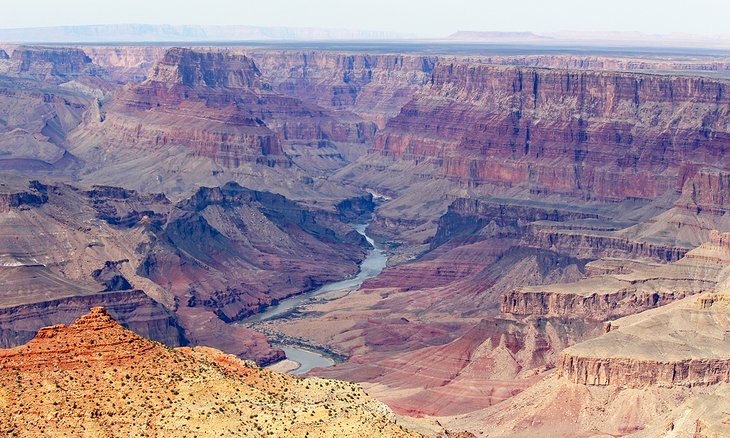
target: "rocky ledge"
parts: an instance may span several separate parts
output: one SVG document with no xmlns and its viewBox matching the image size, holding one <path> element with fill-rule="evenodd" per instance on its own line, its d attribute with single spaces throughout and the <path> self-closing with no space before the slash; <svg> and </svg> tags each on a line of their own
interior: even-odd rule
<svg viewBox="0 0 730 438">
<path fill-rule="evenodd" d="M 633 387 L 643 387 L 651 385 L 666 387 L 681 386 L 699 386 L 730 382 L 730 355 L 727 350 L 727 333 L 724 328 L 730 323 L 730 315 L 727 311 L 727 306 L 713 306 L 709 308 L 701 308 L 700 301 L 695 298 L 689 298 L 673 305 L 614 321 L 606 325 L 608 333 L 596 338 L 565 349 L 560 356 L 558 368 L 559 375 L 574 383 L 586 385 Z"/>
<path fill-rule="evenodd" d="M 704 266 L 702 270 L 695 271 L 695 277 L 704 278 L 713 283 L 707 292 L 694 297 L 688 297 L 668 305 L 605 323 L 605 335 L 567 348 L 561 354 L 558 367 L 559 375 L 574 383 L 586 385 L 616 385 L 626 387 L 640 387 L 651 385 L 668 387 L 708 385 L 730 382 L 730 353 L 727 348 L 730 317 L 727 289 L 730 261 L 729 234 L 713 232 L 712 241 L 689 253 L 678 265 Z M 655 285 L 661 287 L 661 281 L 656 281 Z"/>
<path fill-rule="evenodd" d="M 619 270 L 602 275 L 598 275 L 573 283 L 533 286 L 529 286 L 509 292 L 502 297 L 501 312 L 516 315 L 543 315 L 586 318 L 596 320 L 604 320 L 633 314 L 664 305 L 695 294 L 716 292 L 724 270 L 730 260 L 730 234 L 713 231 L 710 241 L 689 252 L 677 262 L 663 265 L 649 264 L 634 264 L 631 270 Z"/>
</svg>

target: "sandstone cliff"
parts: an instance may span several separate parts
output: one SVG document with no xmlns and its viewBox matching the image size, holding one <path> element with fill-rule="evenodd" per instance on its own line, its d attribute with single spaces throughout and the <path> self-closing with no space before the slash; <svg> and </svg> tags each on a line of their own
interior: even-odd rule
<svg viewBox="0 0 730 438">
<path fill-rule="evenodd" d="M 101 165 L 100 161 L 113 162 L 113 167 L 132 166 L 134 161 L 147 159 L 143 165 L 155 174 L 134 182 L 134 186 L 162 184 L 163 191 L 189 190 L 202 181 L 208 181 L 223 173 L 230 175 L 227 179 L 248 180 L 252 175 L 266 180 L 267 185 L 273 180 L 301 180 L 304 186 L 315 184 L 311 174 L 325 173 L 343 166 L 363 152 L 374 136 L 375 125 L 350 114 L 331 114 L 323 108 L 274 91 L 253 59 L 245 55 L 225 50 L 198 50 L 171 48 L 153 68 L 144 83 L 128 86 L 100 110 L 98 120 L 91 120 L 74 134 L 75 152 L 87 160 L 87 172 L 99 172 L 93 181 L 106 181 L 110 172 L 118 177 L 120 172 Z M 181 167 L 186 171 L 178 173 L 172 169 Z M 280 184 L 288 188 L 293 185 L 285 181 Z M 143 157 L 136 155 L 135 151 L 144 151 Z M 286 170 L 295 163 L 297 168 Z M 307 174 L 298 168 L 312 172 Z"/>
<path fill-rule="evenodd" d="M 621 387 L 645 387 L 651 385 L 668 387 L 683 386 L 699 386 L 730 382 L 730 360 L 720 334 L 726 318 L 726 306 L 700 308 L 696 299 L 688 298 L 685 302 L 611 322 L 609 332 L 595 339 L 578 344 L 563 351 L 560 358 L 559 375 L 574 383 L 586 385 L 609 385 Z"/>
<path fill-rule="evenodd" d="M 502 296 L 501 312 L 517 315 L 549 315 L 604 320 L 629 315 L 670 303 L 688 296 L 705 292 L 712 292 L 722 289 L 723 270 L 730 257 L 726 241 L 728 234 L 713 231 L 711 240 L 697 248 L 686 253 L 683 258 L 673 263 L 664 265 L 635 265 L 632 269 L 608 271 L 603 275 L 594 275 L 587 279 L 574 283 L 527 287 L 512 291 Z"/>
</svg>

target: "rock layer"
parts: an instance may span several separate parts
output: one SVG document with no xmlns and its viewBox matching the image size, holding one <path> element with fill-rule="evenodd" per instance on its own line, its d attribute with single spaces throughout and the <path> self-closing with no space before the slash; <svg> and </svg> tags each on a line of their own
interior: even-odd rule
<svg viewBox="0 0 730 438">
<path fill-rule="evenodd" d="M 305 156 L 302 166 L 333 166 L 339 160 L 340 166 L 346 163 L 347 145 L 361 145 L 371 141 L 376 127 L 353 116 L 334 117 L 321 108 L 273 91 L 254 61 L 247 56 L 226 51 L 199 51 L 172 47 L 153 68 L 147 80 L 141 84 L 129 87 L 101 113 L 98 123 L 89 124 L 76 138 L 84 147 L 78 152 L 86 156 L 95 153 L 96 142 L 102 142 L 108 154 L 122 156 L 123 150 L 118 149 L 120 144 L 146 151 L 152 154 L 162 153 L 169 148 L 183 147 L 189 156 L 210 159 L 217 165 L 234 169 L 252 164 L 287 167 L 292 164 L 283 148 L 291 148 L 291 157 Z M 344 144 L 345 152 L 337 150 L 340 143 Z M 307 161 L 310 154 L 314 157 L 314 165 Z"/>
<path fill-rule="evenodd" d="M 188 344 L 175 317 L 166 309 L 139 290 L 128 290 L 84 296 L 77 296 L 18 306 L 0 308 L 0 329 L 1 337 L 0 348 L 14 347 L 29 342 L 40 328 L 51 325 L 68 324 L 87 312 L 89 308 L 101 305 L 107 308 L 110 314 L 124 326 L 146 337 L 173 347 Z"/>
<path fill-rule="evenodd" d="M 429 79 L 439 57 L 433 56 L 411 55 L 383 55 L 355 53 L 342 53 L 322 51 L 310 52 L 291 52 L 254 51 L 252 55 L 264 74 L 271 82 L 274 89 L 284 94 L 297 97 L 325 108 L 353 112 L 382 126 L 388 118 L 393 117 Z"/>
<path fill-rule="evenodd" d="M 21 46 L 14 49 L 11 57 L 0 65 L 0 72 L 15 76 L 26 77 L 55 82 L 71 80 L 78 77 L 103 75 L 103 69 L 93 63 L 91 59 L 82 49 L 75 48 L 53 47 Z"/>
<path fill-rule="evenodd" d="M 727 124 L 729 96 L 726 82 L 699 78 L 589 71 L 574 71 L 494 66 L 463 63 L 440 63 L 435 67 L 430 84 L 400 111 L 377 136 L 375 146 L 376 152 L 401 160 L 434 162 L 446 177 L 468 185 L 490 184 L 505 187 L 521 187 L 533 194 L 561 194 L 587 199 L 620 200 L 632 197 L 649 198 L 680 189 L 692 167 L 719 163 L 730 140 Z"/>
</svg>

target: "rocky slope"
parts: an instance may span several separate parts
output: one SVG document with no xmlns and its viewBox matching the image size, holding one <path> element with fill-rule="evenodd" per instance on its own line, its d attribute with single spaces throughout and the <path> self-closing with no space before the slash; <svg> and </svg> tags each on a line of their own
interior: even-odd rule
<svg viewBox="0 0 730 438">
<path fill-rule="evenodd" d="M 57 325 L 42 329 L 29 343 L 14 349 L 0 351 L 0 379 L 2 383 L 2 403 L 0 407 L 0 430 L 4 435 L 43 436 L 61 436 L 91 434 L 101 436 L 152 434 L 194 434 L 198 436 L 267 436 L 271 435 L 306 436 L 417 436 L 395 424 L 392 412 L 384 405 L 367 396 L 358 386 L 349 383 L 314 378 L 300 379 L 265 370 L 214 349 L 204 347 L 172 349 L 139 336 L 117 324 L 104 309 L 96 307 L 69 326 Z"/>
<path fill-rule="evenodd" d="M 140 83 L 147 79 L 148 74 L 155 64 L 162 59 L 169 47 L 159 46 L 127 46 L 123 47 L 107 46 L 82 46 L 81 48 L 92 60 L 94 64 L 98 65 L 104 69 L 112 80 L 121 84 L 134 83 Z"/>
<path fill-rule="evenodd" d="M 225 323 L 241 318 L 279 299 L 354 273 L 365 251 L 361 236 L 339 220 L 335 213 L 307 209 L 279 195 L 248 190 L 234 184 L 218 188 L 202 188 L 190 199 L 174 205 L 162 194 L 146 194 L 116 187 L 96 186 L 86 190 L 63 184 L 46 185 L 36 181 L 25 187 L 6 186 L 0 207 L 0 225 L 4 231 L 0 244 L 1 302 L 7 316 L 2 325 L 10 346 L 27 339 L 28 334 L 48 322 L 69 322 L 85 305 L 104 304 L 124 323 L 155 339 L 175 345 L 185 342 L 215 346 L 240 356 L 265 362 L 281 358 L 282 351 L 271 348 L 264 336 L 240 327 L 228 327 Z M 130 297 L 117 304 L 118 291 L 129 291 Z M 167 311 L 175 317 L 167 326 L 161 318 Z M 133 289 L 142 289 L 150 299 L 146 299 Z M 183 333 L 176 336 L 178 325 Z"/>
<path fill-rule="evenodd" d="M 331 214 L 309 211 L 279 195 L 247 190 L 235 184 L 230 184 L 221 188 L 201 189 L 190 199 L 179 203 L 170 214 L 163 229 L 156 233 L 156 239 L 137 271 L 166 288 L 187 308 L 203 307 L 213 311 L 225 321 L 237 320 L 292 294 L 313 288 L 322 283 L 344 277 L 355 272 L 359 261 L 364 257 L 364 243 L 361 236 L 340 222 Z"/>
<path fill-rule="evenodd" d="M 646 436 L 722 436 L 727 434 L 727 414 L 723 412 L 730 399 L 727 394 L 730 359 L 726 344 L 728 272 L 730 249 L 727 233 L 713 232 L 711 241 L 690 252 L 676 264 L 649 268 L 640 265 L 630 266 L 614 278 L 647 278 L 657 295 L 676 293 L 680 282 L 705 282 L 697 295 L 676 300 L 657 308 L 623 310 L 625 317 L 609 321 L 604 326 L 604 334 L 568 347 L 560 352 L 555 372 L 504 403 L 464 415 L 444 419 L 444 424 L 475 430 L 485 430 L 487 436 L 528 436 L 536 434 L 558 434 L 566 436 L 617 435 Z M 578 304 L 564 313 L 583 322 L 583 308 Z M 573 285 L 574 291 L 588 294 L 591 290 L 582 281 Z M 621 301 L 605 302 L 616 312 L 621 313 Z M 611 278 L 598 278 L 597 284 L 611 284 Z M 637 300 L 629 301 L 633 305 L 643 305 Z"/>
<path fill-rule="evenodd" d="M 578 437 L 604 434 L 641 437 L 662 436 L 689 436 L 708 437 L 725 436 L 728 432 L 728 352 L 726 346 L 727 305 L 720 300 L 708 308 L 706 296 L 688 298 L 666 306 L 613 321 L 608 333 L 565 349 L 556 372 L 504 403 L 465 415 L 441 419 L 447 426 L 486 431 L 485 436 L 533 436 L 537 434 L 555 434 Z"/>
<path fill-rule="evenodd" d="M 726 150 L 729 143 L 727 81 L 720 79 L 727 60 L 542 55 L 525 57 L 371 54 L 353 51 L 247 48 L 90 47 L 80 50 L 17 49 L 30 63 L 0 59 L 6 75 L 0 81 L 0 185 L 0 284 L 0 328 L 13 345 L 25 341 L 40 324 L 67 323 L 87 306 L 104 304 L 124 324 L 167 344 L 211 345 L 264 364 L 282 357 L 260 334 L 230 323 L 298 292 L 353 274 L 367 247 L 345 222 L 354 222 L 378 205 L 369 230 L 391 254 L 388 268 L 357 291 L 327 293 L 310 306 L 262 327 L 332 350 L 349 358 L 342 364 L 315 373 L 360 381 L 398 412 L 416 416 L 469 414 L 442 420 L 490 435 L 662 433 L 670 424 L 678 430 L 722 430 L 722 389 L 726 376 L 723 337 L 730 196 Z M 30 185 L 7 168 L 45 173 Z"/>
<path fill-rule="evenodd" d="M 173 347 L 187 344 L 183 331 L 174 315 L 167 309 L 146 295 L 143 291 L 126 289 L 86 295 L 78 295 L 40 302 L 0 307 L 0 348 L 8 348 L 23 344 L 31 340 L 40 327 L 62 324 L 76 319 L 95 306 L 104 306 L 120 324 L 144 336 Z"/>
<path fill-rule="evenodd" d="M 57 88 L 51 92 L 40 85 L 31 84 L 22 86 L 15 80 L 3 77 L 0 81 L 0 169 L 5 171 L 14 170 L 29 172 L 53 172 L 61 173 L 78 164 L 76 159 L 68 151 L 68 134 L 82 122 L 83 115 L 88 108 L 95 104 L 95 99 L 69 90 Z"/>
<path fill-rule="evenodd" d="M 197 50 L 170 48 L 155 66 L 144 83 L 127 87 L 102 108 L 97 120 L 91 120 L 75 133 L 75 152 L 87 160 L 86 179 L 90 181 L 107 181 L 124 173 L 121 166 L 146 168 L 142 179 L 118 183 L 143 188 L 143 184 L 171 193 L 187 191 L 202 181 L 217 184 L 230 180 L 249 181 L 253 178 L 260 187 L 272 188 L 280 180 L 277 191 L 289 193 L 298 185 L 303 187 L 315 185 L 312 176 L 346 165 L 355 152 L 364 148 L 374 135 L 375 126 L 353 115 L 331 115 L 322 108 L 273 91 L 252 58 L 223 50 Z"/>
<path fill-rule="evenodd" d="M 685 263 L 702 263 L 708 266 L 705 271 L 689 277 L 696 282 L 705 279 L 704 296 L 699 299 L 688 298 L 674 306 L 616 320 L 607 324 L 607 333 L 599 338 L 576 345 L 563 351 L 558 372 L 572 382 L 591 385 L 616 385 L 626 387 L 639 387 L 649 385 L 656 385 L 669 387 L 707 385 L 727 382 L 730 375 L 730 355 L 726 352 L 723 327 L 728 324 L 722 319 L 727 317 L 726 304 L 723 299 L 725 290 L 722 282 L 726 279 L 730 262 L 730 234 L 714 233 L 712 241 L 689 253 Z M 657 285 L 659 291 L 675 289 L 671 286 Z"/>
<path fill-rule="evenodd" d="M 289 162 L 283 155 L 280 142 L 267 126 L 247 111 L 238 111 L 236 99 L 251 99 L 253 90 L 261 91 L 263 87 L 258 70 L 251 60 L 244 56 L 229 56 L 223 53 L 202 53 L 184 49 L 170 49 L 152 71 L 150 78 L 141 85 L 130 87 L 100 114 L 99 127 L 107 135 L 114 136 L 119 141 L 152 152 L 156 149 L 180 145 L 187 147 L 192 155 L 199 155 L 219 161 L 225 166 L 236 167 L 242 161 L 274 165 L 285 165 Z M 150 123 L 157 118 L 158 123 Z"/>
<path fill-rule="evenodd" d="M 600 321 L 641 312 L 656 307 L 664 305 L 691 295 L 715 290 L 725 260 L 698 256 L 705 251 L 706 246 L 689 252 L 683 259 L 671 265 L 657 266 L 652 265 L 596 276 L 574 283 L 524 287 L 506 293 L 502 298 L 501 312 L 515 315 L 547 315 L 598 320 Z"/>
</svg>

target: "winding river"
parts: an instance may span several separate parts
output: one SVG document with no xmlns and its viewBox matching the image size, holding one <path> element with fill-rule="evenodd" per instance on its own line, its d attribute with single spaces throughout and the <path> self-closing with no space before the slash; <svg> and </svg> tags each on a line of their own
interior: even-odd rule
<svg viewBox="0 0 730 438">
<path fill-rule="evenodd" d="M 377 245 L 373 239 L 366 234 L 366 229 L 369 224 L 358 224 L 354 229 L 363 236 L 372 247 L 366 257 L 360 265 L 360 269 L 357 275 L 348 279 L 326 284 L 312 291 L 301 294 L 282 300 L 276 305 L 270 306 L 264 311 L 241 321 L 242 324 L 254 324 L 275 318 L 309 303 L 313 297 L 328 292 L 346 289 L 354 290 L 360 287 L 363 282 L 380 274 L 387 264 L 387 254 Z M 300 363 L 299 367 L 289 372 L 293 374 L 303 374 L 316 367 L 325 367 L 334 365 L 334 361 L 327 357 L 309 350 L 297 348 L 289 345 L 277 345 L 285 351 L 287 358 Z"/>
</svg>

